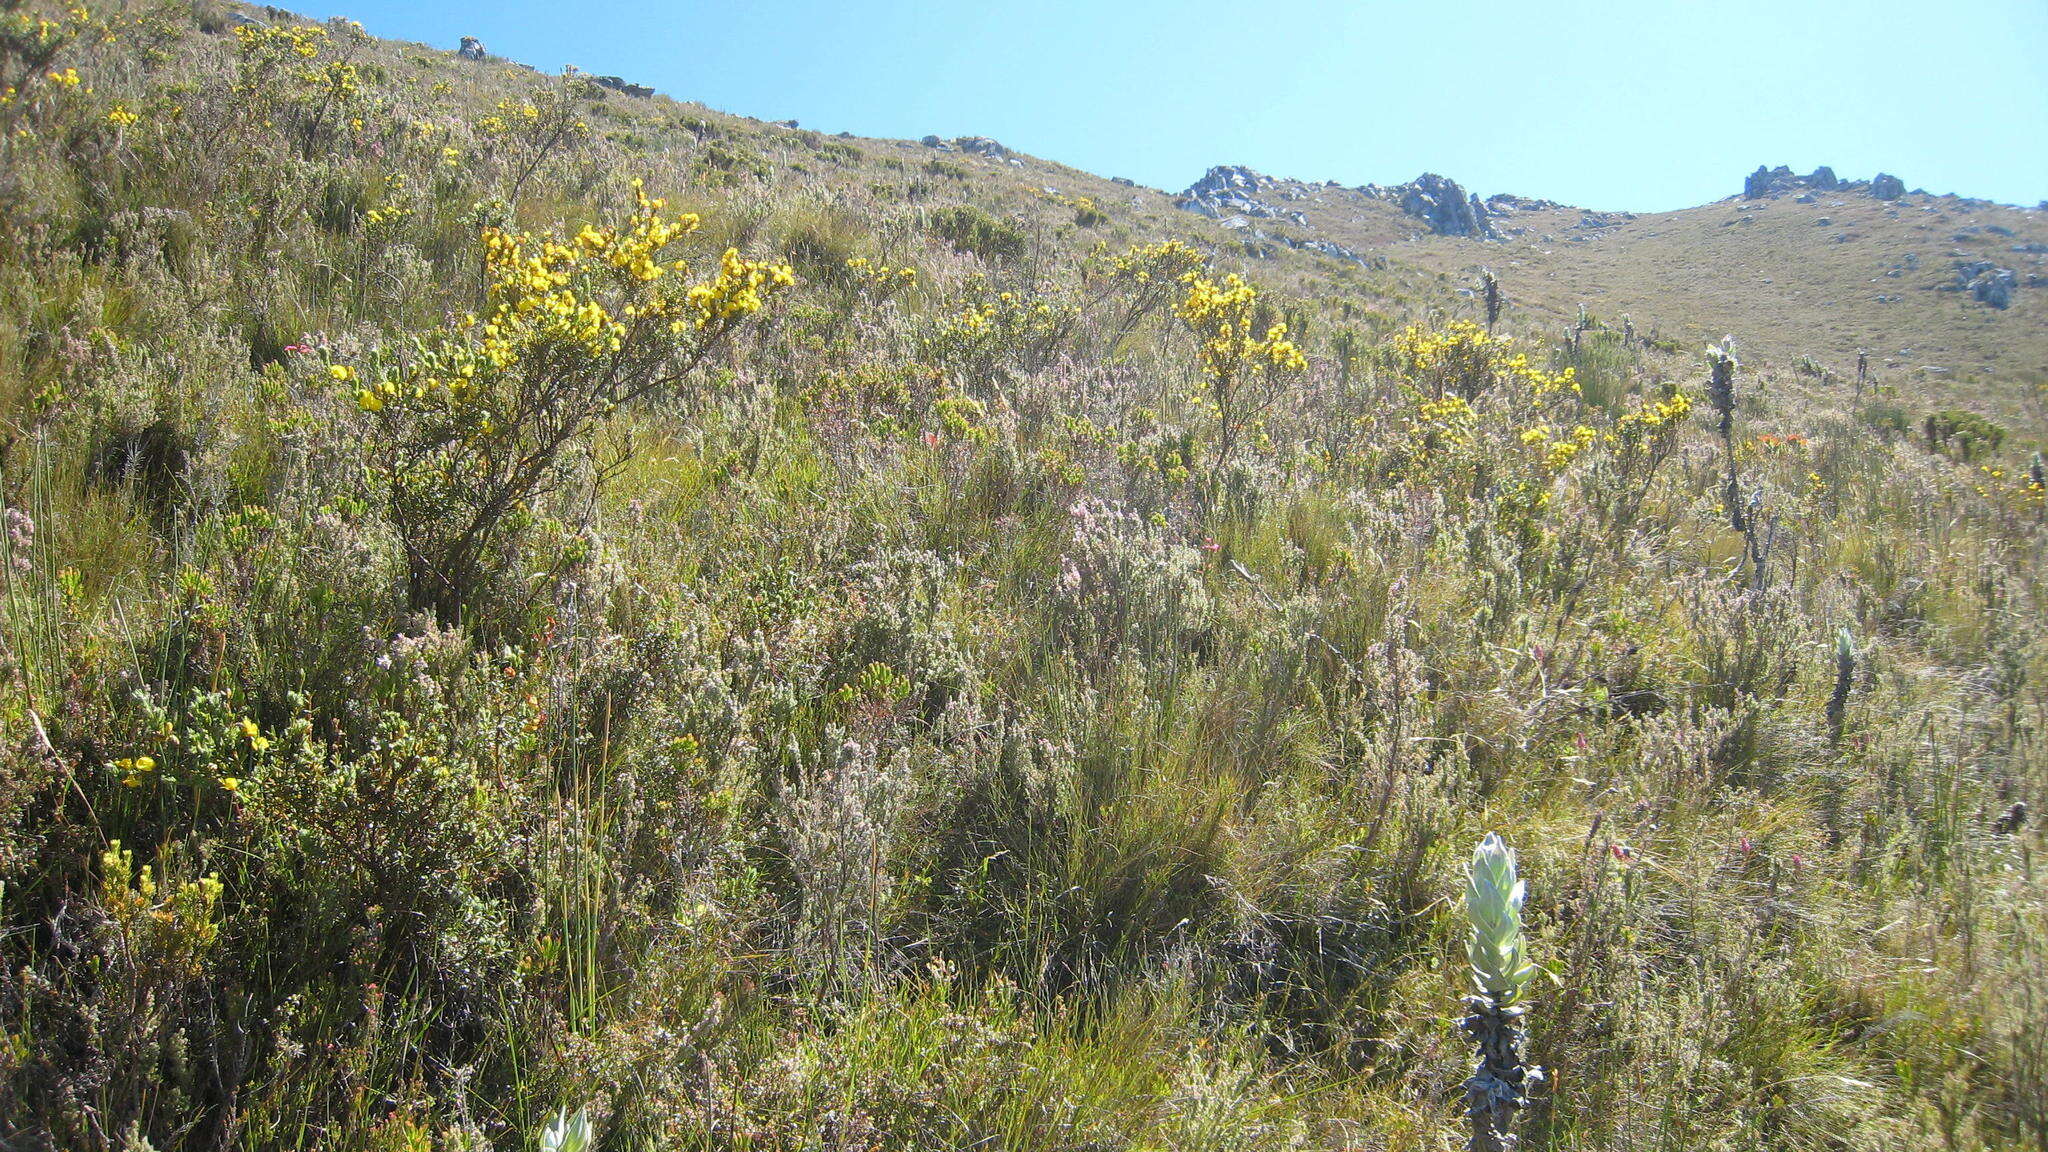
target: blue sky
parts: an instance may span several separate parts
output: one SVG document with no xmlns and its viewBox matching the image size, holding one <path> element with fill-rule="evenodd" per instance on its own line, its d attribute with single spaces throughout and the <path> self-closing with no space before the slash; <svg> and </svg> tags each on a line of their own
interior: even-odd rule
<svg viewBox="0 0 2048 1152">
<path fill-rule="evenodd" d="M 1890 170 L 1912 186 L 2030 205 L 2048 197 L 2048 0 L 1737 0 L 1621 3 L 1467 0 L 1427 3 L 1175 0 L 918 3 L 784 0 L 445 3 L 440 0 L 335 0 L 352 6 L 304 14 L 352 16 L 374 33 L 451 48 L 463 34 L 480 36 L 492 52 L 552 71 L 570 63 L 734 113 L 868 136 L 987 135 L 1049 160 L 1177 191 L 1213 164 L 1236 163 L 1299 179 L 1394 183 L 1436 170 L 1483 194 L 1513 192 L 1602 209 L 1664 210 L 1739 192 L 1742 176 L 1758 164 L 1830 165 L 1845 178 Z"/>
</svg>

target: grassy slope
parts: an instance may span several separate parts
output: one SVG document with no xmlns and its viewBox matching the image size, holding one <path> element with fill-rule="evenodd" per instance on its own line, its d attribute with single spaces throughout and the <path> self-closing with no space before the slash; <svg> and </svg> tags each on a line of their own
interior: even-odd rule
<svg viewBox="0 0 2048 1152">
<path fill-rule="evenodd" d="M 1022 157 L 1019 164 L 790 131 L 660 98 L 609 97 L 576 111 L 592 130 L 529 155 L 485 126 L 552 82 L 336 28 L 314 53 L 355 61 L 362 89 L 341 106 L 293 76 L 237 85 L 243 69 L 219 11 L 128 22 L 56 65 L 86 78 L 8 111 L 0 236 L 0 1139 L 25 1148 L 528 1148 L 556 1108 L 589 1106 L 609 1149 L 1446 1149 L 1467 1057 L 1452 1027 L 1465 981 L 1455 897 L 1468 846 L 1496 828 L 1523 850 L 1534 954 L 1553 969 L 1532 995 L 1532 1054 L 1554 1072 L 1525 1124 L 1526 1148 L 2016 1148 L 2048 1139 L 2042 494 L 2027 489 L 2018 437 L 1959 460 L 1788 370 L 1801 353 L 1841 364 L 1811 322 L 1715 285 L 1768 274 L 1761 237 L 1803 268 L 1825 232 L 1773 202 L 1756 225 L 1720 227 L 1727 205 L 1554 251 L 1415 238 L 1397 213 L 1329 189 L 1303 203 L 1338 241 L 1387 258 L 1359 267 L 1285 251 L 1255 260 L 1168 197 Z M 802 280 L 678 386 L 603 414 L 517 512 L 523 528 L 457 627 L 410 610 L 403 486 L 436 470 L 393 466 L 387 449 L 447 437 L 356 388 L 405 379 L 422 340 L 482 307 L 477 223 L 488 216 L 539 230 L 618 218 L 635 178 L 704 217 L 693 283 L 726 246 L 788 258 Z M 1308 366 L 1284 376 L 1232 460 L 1188 333 L 1145 289 L 1082 256 L 1184 236 L 1249 274 L 1292 324 Z M 2003 358 L 2040 346 L 2029 301 L 1986 324 L 1953 297 L 1889 287 L 1883 347 L 1942 345 Z M 1693 354 L 1557 330 L 1586 301 L 1674 338 L 1731 329 L 1765 353 L 1743 367 L 1733 445 L 1722 442 Z M 1445 310 L 1482 258 L 1506 277 L 1518 342 L 1398 330 Z M 184 467 L 108 466 L 132 431 L 156 421 L 185 440 Z M 1958 397 L 2025 418 L 2001 392 L 1897 380 L 1910 421 Z M 1723 502 L 1731 446 L 1767 562 L 1748 564 Z M 1828 721 L 1834 634 L 1850 628 L 1856 657 L 1839 734 Z M 917 270 L 916 286 L 884 294 L 848 280 L 846 257 Z M 1690 385 L 1695 414 L 1643 431 L 1642 415 Z"/>
<path fill-rule="evenodd" d="M 1832 193 L 1800 205 L 1788 193 L 1748 202 L 1738 198 L 1588 229 L 1583 210 L 1569 207 L 1496 219 L 1518 233 L 1493 244 L 1433 236 L 1389 203 L 1340 187 L 1285 180 L 1270 202 L 1307 217 L 1308 225 L 1253 220 L 1254 228 L 1299 240 L 1328 239 L 1386 265 L 1374 271 L 1270 243 L 1251 258 L 1220 223 L 1177 211 L 1178 193 L 1126 185 L 1017 152 L 1011 161 L 935 151 L 913 141 L 834 138 L 862 153 L 858 162 L 822 166 L 835 186 L 855 186 L 894 171 L 922 171 L 933 162 L 968 179 L 937 177 L 938 200 L 967 199 L 992 210 L 1036 216 L 1070 249 L 1100 240 L 1187 238 L 1270 283 L 1313 297 L 1351 296 L 1405 321 L 1436 307 L 1467 314 L 1480 267 L 1502 276 L 1517 323 L 1555 328 L 1574 321 L 1582 304 L 1611 327 L 1629 315 L 1642 330 L 1694 349 L 1733 333 L 1746 353 L 1785 368 L 1805 357 L 1851 380 L 1859 352 L 1868 352 L 1878 380 L 1934 405 L 1959 404 L 2039 430 L 2040 414 L 2032 399 L 2048 367 L 2048 292 L 2022 287 L 2009 310 L 1997 310 L 1950 291 L 1956 260 L 1989 259 L 2022 275 L 2048 273 L 2048 255 L 2013 250 L 2019 245 L 2048 243 L 2048 213 L 1953 196 L 1908 195 L 1897 202 L 1878 202 L 1859 191 Z M 645 102 L 614 96 L 607 110 L 660 132 L 675 108 L 716 123 L 779 164 L 815 172 L 822 167 L 805 157 L 818 134 L 792 131 L 657 96 Z M 1045 202 L 1087 196 L 1110 220 L 1098 230 L 1059 229 Z M 518 66 L 499 65 L 495 76 L 510 80 Z"/>
</svg>

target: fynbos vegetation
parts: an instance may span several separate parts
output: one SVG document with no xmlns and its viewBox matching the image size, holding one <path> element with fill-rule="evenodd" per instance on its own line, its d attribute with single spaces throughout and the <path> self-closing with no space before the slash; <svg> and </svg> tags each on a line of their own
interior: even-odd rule
<svg viewBox="0 0 2048 1152">
<path fill-rule="evenodd" d="M 2048 666 L 2041 427 L 2020 398 L 1998 409 L 1874 372 L 1870 403 L 1751 346 L 1701 362 L 1700 321 L 1636 306 L 1620 331 L 1549 307 L 1524 266 L 1484 282 L 1237 235 L 1152 193 L 1004 153 L 825 136 L 262 10 L 175 3 L 74 11 L 0 0 L 0 1147 L 29 1150 L 1250 1150 L 2011 1148 L 2048 1145 L 2048 897 L 2041 846 Z"/>
</svg>

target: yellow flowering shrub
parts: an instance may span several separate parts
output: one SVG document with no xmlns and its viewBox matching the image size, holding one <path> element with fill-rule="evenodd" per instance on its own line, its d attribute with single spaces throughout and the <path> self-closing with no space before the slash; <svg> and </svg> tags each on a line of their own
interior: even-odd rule
<svg viewBox="0 0 2048 1152">
<path fill-rule="evenodd" d="M 452 624 L 507 563 L 533 502 L 558 485 L 561 453 L 586 439 L 600 419 L 619 405 L 672 387 L 795 279 L 786 265 L 745 260 L 728 249 L 710 274 L 697 280 L 673 248 L 700 227 L 695 215 L 671 215 L 635 181 L 633 210 L 617 225 L 588 224 L 569 235 L 490 228 L 484 232 L 485 310 L 462 318 L 449 331 L 421 340 L 353 391 L 355 405 L 374 419 L 373 467 L 387 487 L 410 565 L 409 590 L 413 604 Z M 358 381 L 336 372 L 343 385 Z"/>
<path fill-rule="evenodd" d="M 847 274 L 845 282 L 852 292 L 872 304 L 878 304 L 916 285 L 917 271 L 910 267 L 893 267 L 873 261 L 865 257 L 856 256 L 848 259 L 845 264 Z"/>
<path fill-rule="evenodd" d="M 1108 345 L 1113 348 L 1151 316 L 1179 300 L 1185 278 L 1206 269 L 1206 260 L 1198 251 L 1178 240 L 1133 246 L 1113 256 L 1105 242 L 1099 242 L 1083 262 L 1081 272 L 1084 283 L 1101 286 L 1101 295 L 1109 306 L 1107 323 Z"/>
<path fill-rule="evenodd" d="M 1047 292 L 1028 297 L 1011 291 L 992 291 L 983 277 L 971 278 L 963 300 L 929 326 L 922 341 L 925 358 L 971 380 L 989 380 L 1011 365 L 1028 373 L 1053 361 L 1067 345 L 1082 314 L 1077 302 L 1067 296 Z"/>
<path fill-rule="evenodd" d="M 79 87 L 81 80 L 75 68 L 54 68 L 55 61 L 65 50 L 97 27 L 91 13 L 82 6 L 70 6 L 55 14 L 47 14 L 32 5 L 0 5 L 0 119 L 32 102 L 35 89 L 46 86 L 60 90 Z"/>
<path fill-rule="evenodd" d="M 201 962 L 219 938 L 218 905 L 223 886 L 214 875 L 177 883 L 166 878 L 162 883 L 151 865 L 135 866 L 134 853 L 117 839 L 101 855 L 100 909 L 106 914 L 122 959 L 131 965 L 153 967 L 172 975 L 198 976 Z"/>
<path fill-rule="evenodd" d="M 1569 367 L 1554 373 L 1535 367 L 1509 337 L 1491 335 L 1482 325 L 1459 319 L 1437 328 L 1413 324 L 1394 335 L 1391 347 L 1394 372 L 1402 381 L 1435 398 L 1450 392 L 1471 401 L 1496 388 L 1514 388 L 1536 399 L 1567 392 L 1576 395 L 1579 390 L 1575 370 Z"/>
<path fill-rule="evenodd" d="M 1255 288 L 1233 273 L 1217 281 L 1195 270 L 1182 276 L 1183 295 L 1175 307 L 1175 316 L 1197 340 L 1197 353 L 1204 389 L 1201 397 L 1218 426 L 1215 462 L 1219 469 L 1228 463 L 1242 434 L 1278 397 L 1286 380 L 1305 373 L 1309 362 L 1300 347 L 1288 339 L 1286 323 L 1271 315 Z"/>
<path fill-rule="evenodd" d="M 278 24 L 261 26 L 243 25 L 235 29 L 236 73 L 231 85 L 238 112 L 254 123 L 288 130 L 302 150 L 310 151 L 329 136 L 334 127 L 359 119 L 354 113 L 366 95 L 357 65 L 335 52 L 335 37 L 326 26 Z M 364 36 L 358 27 L 343 24 L 343 48 L 351 47 Z"/>
<path fill-rule="evenodd" d="M 552 157 L 589 138 L 591 130 L 583 115 L 600 94 L 587 77 L 567 75 L 540 85 L 521 98 L 501 97 L 495 112 L 477 121 L 477 132 L 486 143 L 485 154 L 499 164 L 507 180 L 505 194 L 508 201 L 516 204 L 521 193 Z M 461 163 L 460 152 L 444 159 L 450 166 Z"/>
</svg>

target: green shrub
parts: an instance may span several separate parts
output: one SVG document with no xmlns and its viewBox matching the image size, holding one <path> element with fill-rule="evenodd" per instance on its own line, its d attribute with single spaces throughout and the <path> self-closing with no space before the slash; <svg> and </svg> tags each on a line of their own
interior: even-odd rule
<svg viewBox="0 0 2048 1152">
<path fill-rule="evenodd" d="M 932 211 L 926 219 L 926 228 L 933 235 L 949 243 L 956 251 L 973 254 L 990 263 L 1013 261 L 1023 257 L 1030 240 L 1020 225 L 999 218 L 974 205 L 956 205 Z"/>
</svg>

